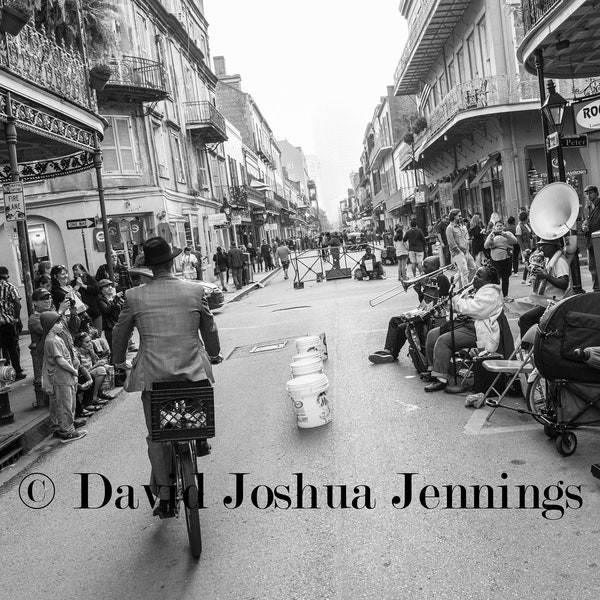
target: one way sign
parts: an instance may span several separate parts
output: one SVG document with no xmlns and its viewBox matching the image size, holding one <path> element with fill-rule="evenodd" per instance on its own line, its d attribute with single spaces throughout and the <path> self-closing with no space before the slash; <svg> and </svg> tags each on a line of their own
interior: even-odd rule
<svg viewBox="0 0 600 600">
<path fill-rule="evenodd" d="M 95 227 L 95 219 L 91 218 L 85 218 L 81 219 L 66 220 L 67 230 L 79 229 L 90 228 Z"/>
</svg>

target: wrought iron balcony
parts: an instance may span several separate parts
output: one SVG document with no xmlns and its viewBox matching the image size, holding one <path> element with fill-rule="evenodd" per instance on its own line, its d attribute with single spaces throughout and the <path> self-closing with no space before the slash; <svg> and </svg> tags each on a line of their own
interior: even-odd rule
<svg viewBox="0 0 600 600">
<path fill-rule="evenodd" d="M 185 121 L 187 129 L 196 140 L 202 143 L 216 143 L 226 141 L 227 139 L 225 119 L 212 103 L 206 101 L 184 102 Z"/>
<path fill-rule="evenodd" d="M 521 0 L 521 11 L 525 35 L 517 51 L 517 57 L 530 73 L 536 74 L 536 51 L 542 49 L 544 77 L 558 79 L 569 79 L 600 76 L 600 64 L 597 59 L 596 37 L 589 32 L 596 32 L 600 26 L 600 14 L 596 0 Z"/>
<path fill-rule="evenodd" d="M 411 23 L 407 41 L 396 69 L 394 79 L 395 83 L 394 90 L 395 95 L 407 95 L 419 93 L 420 81 L 431 66 L 438 60 L 443 47 L 471 2 L 471 0 L 454 0 L 450 1 L 436 0 L 420 0 L 418 7 L 418 11 Z"/>
<path fill-rule="evenodd" d="M 169 96 L 169 92 L 165 68 L 160 62 L 133 56 L 125 55 L 118 59 L 114 58 L 108 63 L 112 70 L 111 77 L 103 90 L 98 94 L 100 99 L 107 100 L 145 102 L 152 102 L 165 99 Z"/>
<path fill-rule="evenodd" d="M 521 77 L 508 75 L 483 78 L 462 83 L 454 87 L 432 111 L 428 118 L 428 128 L 415 140 L 415 145 L 419 144 L 423 139 L 431 137 L 440 130 L 460 113 L 466 113 L 496 106 L 511 104 L 518 105 L 522 103 L 535 101 L 539 99 L 539 91 L 537 81 L 534 77 L 528 76 Z"/>
<path fill-rule="evenodd" d="M 81 53 L 75 50 L 69 50 L 55 42 L 52 34 L 44 35 L 28 23 L 18 35 L 14 36 L 3 33 L 0 36 L 0 68 L 23 79 L 46 93 L 50 92 L 63 99 L 87 109 L 97 113 L 96 99 L 88 83 L 88 73 Z"/>
<path fill-rule="evenodd" d="M 521 0 L 523 24 L 525 34 L 526 33 L 536 26 L 561 0 Z"/>
</svg>

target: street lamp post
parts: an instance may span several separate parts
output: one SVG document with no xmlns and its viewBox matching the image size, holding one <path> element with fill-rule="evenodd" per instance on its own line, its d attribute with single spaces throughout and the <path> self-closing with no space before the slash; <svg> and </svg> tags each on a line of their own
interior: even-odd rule
<svg viewBox="0 0 600 600">
<path fill-rule="evenodd" d="M 550 156 L 551 150 L 549 142 L 552 135 L 554 136 L 554 143 L 556 147 L 559 177 L 559 181 L 566 182 L 566 176 L 565 171 L 561 137 L 565 114 L 568 101 L 561 96 L 556 90 L 555 85 L 553 80 L 548 80 L 547 85 L 548 95 L 542 105 L 541 110 L 544 117 L 549 126 L 553 129 L 553 133 L 545 140 L 546 144 L 546 151 Z M 570 233 L 575 237 L 575 252 L 570 267 L 574 293 L 583 293 L 579 260 L 579 253 L 577 245 L 576 230 L 574 234 Z M 549 181 L 551 176 L 549 171 Z"/>
</svg>

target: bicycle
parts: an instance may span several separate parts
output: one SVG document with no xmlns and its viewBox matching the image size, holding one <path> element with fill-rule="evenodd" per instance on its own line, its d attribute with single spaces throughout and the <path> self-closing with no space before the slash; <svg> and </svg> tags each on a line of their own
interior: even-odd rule
<svg viewBox="0 0 600 600">
<path fill-rule="evenodd" d="M 199 512 L 201 505 L 198 486 L 197 453 L 196 444 L 198 440 L 204 440 L 215 436 L 214 403 L 214 389 L 207 380 L 196 382 L 154 382 L 151 392 L 151 408 L 152 440 L 170 444 L 171 448 L 172 485 L 170 503 L 176 517 L 179 517 L 181 502 L 185 514 L 188 537 L 192 556 L 196 559 L 200 557 L 202 550 L 202 542 Z"/>
</svg>

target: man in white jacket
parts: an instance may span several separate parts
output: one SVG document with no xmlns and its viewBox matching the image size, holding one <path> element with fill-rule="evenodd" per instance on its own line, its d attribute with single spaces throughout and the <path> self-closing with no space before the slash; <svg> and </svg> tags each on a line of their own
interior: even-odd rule
<svg viewBox="0 0 600 600">
<path fill-rule="evenodd" d="M 479 268 L 475 274 L 471 288 L 453 299 L 453 307 L 458 314 L 469 318 L 455 323 L 454 332 L 454 349 L 452 343 L 452 332 L 441 333 L 441 328 L 435 328 L 427 334 L 426 351 L 428 363 L 434 367 L 430 373 L 434 381 L 425 387 L 426 392 L 442 391 L 447 385 L 450 375 L 453 351 L 473 347 L 490 352 L 497 351 L 500 341 L 500 326 L 498 321 L 503 309 L 503 302 L 498 271 L 492 266 Z"/>
</svg>

